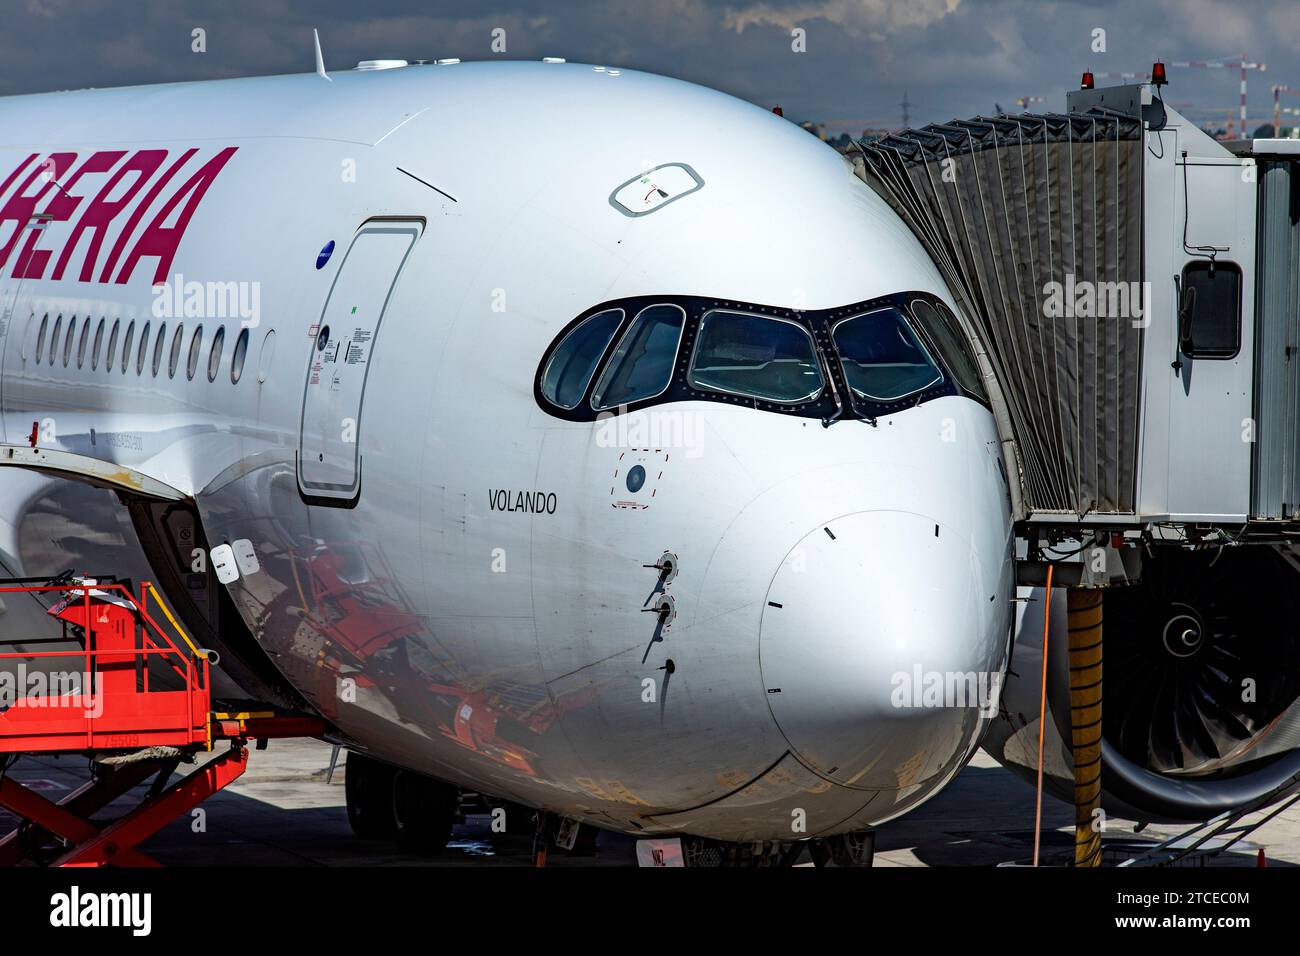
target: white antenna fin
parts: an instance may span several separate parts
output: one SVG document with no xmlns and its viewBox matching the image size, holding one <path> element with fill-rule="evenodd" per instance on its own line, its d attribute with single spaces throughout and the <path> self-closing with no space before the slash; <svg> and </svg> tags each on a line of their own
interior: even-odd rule
<svg viewBox="0 0 1300 956">
<path fill-rule="evenodd" d="M 315 55 L 316 74 L 322 78 L 327 80 L 331 80 L 326 71 L 319 36 L 318 30 L 314 28 L 313 31 Z"/>
</svg>

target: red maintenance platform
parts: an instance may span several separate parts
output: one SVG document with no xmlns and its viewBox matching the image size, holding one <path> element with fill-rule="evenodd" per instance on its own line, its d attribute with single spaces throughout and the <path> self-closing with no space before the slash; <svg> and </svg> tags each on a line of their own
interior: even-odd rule
<svg viewBox="0 0 1300 956">
<path fill-rule="evenodd" d="M 326 730 L 323 720 L 268 711 L 223 712 L 213 711 L 210 672 L 217 654 L 195 647 L 149 582 L 142 583 L 138 595 L 117 581 L 65 578 L 53 580 L 0 579 L 0 594 L 43 595 L 54 602 L 47 612 L 63 622 L 65 644 L 76 642 L 76 650 L 35 650 L 19 636 L 0 632 L 0 651 L 23 642 L 25 650 L 0 653 L 0 806 L 21 818 L 18 828 L 0 837 L 0 865 L 43 864 L 62 866 L 157 865 L 137 844 L 240 777 L 247 767 L 249 740 L 261 748 L 270 737 L 321 736 Z M 94 777 L 56 804 L 5 774 L 19 754 L 83 753 L 96 757 Z M 155 780 L 143 801 L 110 823 L 94 822 L 92 816 L 151 777 Z M 173 782 L 178 766 L 214 749 L 219 741 L 229 741 L 229 748 Z M 149 611 L 149 597 L 171 628 L 163 628 Z"/>
</svg>

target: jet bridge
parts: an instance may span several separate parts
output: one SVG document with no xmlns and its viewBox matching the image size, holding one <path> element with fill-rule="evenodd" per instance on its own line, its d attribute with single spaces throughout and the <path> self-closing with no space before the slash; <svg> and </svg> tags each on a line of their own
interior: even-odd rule
<svg viewBox="0 0 1300 956">
<path fill-rule="evenodd" d="M 1259 156 L 1232 152 L 1164 105 L 1149 84 L 1070 92 L 1065 113 L 983 117 L 909 130 L 863 146 L 859 175 L 905 219 L 945 275 L 987 365 L 1010 473 L 1018 476 L 1012 500 L 1020 521 L 1063 532 L 1091 526 L 1122 532 L 1160 527 L 1202 537 L 1213 528 L 1235 536 L 1260 521 L 1291 521 L 1300 495 L 1295 435 L 1300 384 L 1293 366 L 1297 253 L 1300 249 L 1291 181 L 1300 153 L 1268 157 L 1261 182 Z M 1257 258 L 1257 223 L 1268 244 Z"/>
<path fill-rule="evenodd" d="M 945 277 L 981 363 L 1011 479 L 1024 618 L 1013 655 L 1050 662 L 1008 673 L 1000 713 L 983 746 L 1031 778 L 1044 766 L 1043 735 L 1068 777 L 1046 775 L 1046 786 L 1076 805 L 1076 865 L 1098 865 L 1102 854 L 1090 821 L 1100 803 L 1139 819 L 1200 820 L 1270 804 L 1300 787 L 1300 362 L 1300 140 L 1215 141 L 1163 103 L 1155 84 L 1093 89 L 1087 73 L 1083 89 L 1066 94 L 1066 112 L 957 119 L 861 144 L 855 170 L 908 224 Z M 1104 713 L 1102 705 L 1102 609 L 1111 653 Z"/>
</svg>

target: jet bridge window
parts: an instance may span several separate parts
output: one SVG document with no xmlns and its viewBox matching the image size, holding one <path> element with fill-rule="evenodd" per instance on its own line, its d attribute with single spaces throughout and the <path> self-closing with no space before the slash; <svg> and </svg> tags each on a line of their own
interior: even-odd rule
<svg viewBox="0 0 1300 956">
<path fill-rule="evenodd" d="M 573 409 L 580 403 L 595 371 L 624 318 L 623 309 L 611 309 L 592 315 L 570 331 L 551 355 L 541 381 L 541 392 L 547 400 L 564 409 Z"/>
<path fill-rule="evenodd" d="M 1240 349 L 1241 331 L 1241 268 L 1234 262 L 1200 260 L 1187 263 L 1182 274 L 1182 302 L 1180 312 L 1180 350 L 1189 357 L 1226 359 L 1234 357 Z"/>
<path fill-rule="evenodd" d="M 688 380 L 692 386 L 780 403 L 795 403 L 811 400 L 822 391 L 823 381 L 812 339 L 806 330 L 792 322 L 731 311 L 711 310 L 703 316 Z"/>
<path fill-rule="evenodd" d="M 858 397 L 877 402 L 892 402 L 925 390 L 941 382 L 943 375 L 901 312 L 892 306 L 840 321 L 831 331 L 848 385 Z"/>
<path fill-rule="evenodd" d="M 592 397 L 592 405 L 598 411 L 656 397 L 667 389 L 671 381 L 686 313 L 676 305 L 659 304 L 641 310 L 621 339 L 615 352 L 601 376 Z"/>
</svg>

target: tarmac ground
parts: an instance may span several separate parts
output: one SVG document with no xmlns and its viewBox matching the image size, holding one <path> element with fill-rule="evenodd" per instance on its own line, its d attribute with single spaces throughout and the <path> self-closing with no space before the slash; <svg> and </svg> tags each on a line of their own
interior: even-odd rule
<svg viewBox="0 0 1300 956">
<path fill-rule="evenodd" d="M 531 838 L 525 835 L 492 833 L 488 814 L 471 813 L 455 828 L 449 848 L 437 858 L 406 855 L 389 842 L 357 839 L 349 828 L 344 799 L 345 753 L 330 776 L 331 745 L 317 740 L 273 740 L 266 751 L 251 751 L 249 768 L 241 779 L 200 806 L 199 811 L 172 822 L 139 848 L 167 866 L 518 866 L 531 864 Z M 875 866 L 984 866 L 1031 861 L 1036 796 L 1032 788 L 980 751 L 953 783 L 922 807 L 880 829 L 876 842 Z M 1278 814 L 1227 853 L 1182 861 L 1183 865 L 1254 866 L 1263 847 L 1269 866 L 1300 865 L 1300 803 Z M 55 801 L 85 781 L 88 770 L 84 757 L 24 757 L 9 770 L 12 777 Z M 1065 865 L 1073 849 L 1073 809 L 1048 795 L 1043 798 L 1042 864 Z M 635 866 L 635 840 L 601 831 L 594 855 L 574 856 L 555 850 L 548 855 L 547 866 Z M 1187 827 L 1150 826 L 1135 835 L 1133 822 L 1111 818 L 1106 829 L 1106 863 L 1114 863 L 1134 854 L 1126 845 L 1139 840 L 1143 845 L 1175 836 Z M 111 819 L 141 797 L 141 790 L 108 807 L 101 817 Z M 16 821 L 0 810 L 0 834 L 7 833 Z"/>
</svg>

